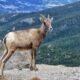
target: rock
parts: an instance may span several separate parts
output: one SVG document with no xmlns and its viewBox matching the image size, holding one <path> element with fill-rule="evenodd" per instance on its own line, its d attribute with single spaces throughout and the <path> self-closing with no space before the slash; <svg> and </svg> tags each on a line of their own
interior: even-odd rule
<svg viewBox="0 0 80 80">
<path fill-rule="evenodd" d="M 36 66 L 40 69 L 37 71 L 30 71 L 28 68 L 20 70 L 16 69 L 9 70 L 5 70 L 4 73 L 3 79 L 0 79 L 1 80 L 80 80 L 80 67 L 67 67 L 60 65 L 55 66 L 51 65 L 46 65 L 40 64 L 42 65 L 38 65 Z"/>
</svg>

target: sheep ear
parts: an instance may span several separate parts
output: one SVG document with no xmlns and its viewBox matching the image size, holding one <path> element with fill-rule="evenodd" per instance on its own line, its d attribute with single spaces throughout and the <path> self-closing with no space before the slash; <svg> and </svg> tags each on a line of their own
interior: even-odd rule
<svg viewBox="0 0 80 80">
<path fill-rule="evenodd" d="M 42 23 L 45 19 L 45 16 L 41 14 L 40 13 L 41 18 L 40 16 L 40 20 Z"/>
<path fill-rule="evenodd" d="M 51 21 L 53 21 L 53 17 L 52 16 Z"/>
<path fill-rule="evenodd" d="M 43 18 L 41 17 L 39 18 L 41 22 L 43 22 Z"/>
</svg>

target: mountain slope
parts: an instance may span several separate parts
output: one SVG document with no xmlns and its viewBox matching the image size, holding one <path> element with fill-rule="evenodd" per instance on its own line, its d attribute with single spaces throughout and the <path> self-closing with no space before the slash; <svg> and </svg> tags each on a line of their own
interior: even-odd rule
<svg viewBox="0 0 80 80">
<path fill-rule="evenodd" d="M 59 7 L 48 9 L 45 10 L 40 12 L 27 14 L 26 13 L 22 14 L 20 13 L 19 15 L 18 13 L 14 14 L 1 14 L 0 17 L 0 32 L 1 30 L 0 35 L 0 37 L 4 35 L 6 34 L 4 33 L 6 33 L 13 30 L 15 26 L 15 30 L 19 29 L 30 28 L 28 27 L 32 27 L 36 26 L 35 27 L 40 25 L 41 24 L 39 20 L 40 13 L 41 14 L 43 14 L 47 16 L 49 14 L 54 17 L 54 20 L 53 25 L 54 29 L 52 33 L 53 33 L 51 37 L 55 39 L 55 38 L 59 37 L 57 38 L 61 37 L 59 38 L 64 37 L 66 37 L 71 35 L 71 36 L 75 34 L 75 36 L 78 32 L 79 34 L 79 27 L 80 23 L 79 25 L 80 13 L 80 2 L 76 3 L 70 5 L 67 5 L 63 7 Z M 78 27 L 75 27 L 76 26 Z M 67 33 L 68 32 L 70 33 Z"/>
<path fill-rule="evenodd" d="M 24 13 L 17 14 L 19 13 L 13 14 L 1 14 L 0 17 L 0 39 L 2 39 L 5 34 L 11 31 L 15 31 L 16 30 L 30 28 L 35 27 L 39 27 L 41 23 L 39 20 L 39 18 L 40 14 L 44 14 L 46 16 L 49 14 L 54 17 L 53 24 L 52 23 L 54 30 L 50 33 L 49 33 L 47 37 L 43 43 L 43 44 L 39 49 L 37 61 L 38 63 L 55 64 L 63 64 L 72 66 L 76 66 L 80 65 L 80 57 L 79 59 L 80 55 L 80 2 L 76 3 L 75 3 L 64 6 L 43 10 L 45 11 L 39 11 L 41 12 L 26 14 L 27 13 L 22 14 Z M 45 54 L 42 54 L 43 53 Z"/>
</svg>

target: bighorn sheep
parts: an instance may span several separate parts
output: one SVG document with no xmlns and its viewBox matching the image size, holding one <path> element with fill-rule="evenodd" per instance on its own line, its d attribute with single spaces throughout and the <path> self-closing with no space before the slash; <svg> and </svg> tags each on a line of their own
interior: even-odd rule
<svg viewBox="0 0 80 80">
<path fill-rule="evenodd" d="M 4 54 L 3 55 L 0 61 L 0 75 L 3 75 L 3 71 L 5 64 L 15 51 L 16 50 L 31 50 L 31 58 L 30 69 L 33 70 L 37 70 L 36 65 L 36 49 L 38 48 L 45 37 L 48 31 L 52 29 L 51 23 L 53 19 L 54 18 L 50 18 L 49 15 L 47 19 L 46 17 L 42 15 L 40 18 L 40 19 L 42 23 L 41 27 L 37 28 L 35 28 L 24 30 L 20 30 L 12 32 L 10 32 L 5 36 L 3 40 L 5 48 Z"/>
</svg>

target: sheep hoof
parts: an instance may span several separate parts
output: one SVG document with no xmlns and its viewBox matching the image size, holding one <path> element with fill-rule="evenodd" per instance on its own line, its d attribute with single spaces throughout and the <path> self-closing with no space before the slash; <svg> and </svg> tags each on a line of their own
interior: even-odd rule
<svg viewBox="0 0 80 80">
<path fill-rule="evenodd" d="M 1 69 L 0 72 L 0 76 L 4 75 L 3 74 Z"/>
<path fill-rule="evenodd" d="M 31 72 L 33 69 L 32 65 L 30 68 Z"/>
<path fill-rule="evenodd" d="M 33 71 L 31 70 L 38 71 L 38 68 L 36 67 L 32 67 L 31 65 L 30 70 Z"/>
<path fill-rule="evenodd" d="M 38 68 L 36 67 L 33 69 L 36 71 L 38 71 Z"/>
</svg>

